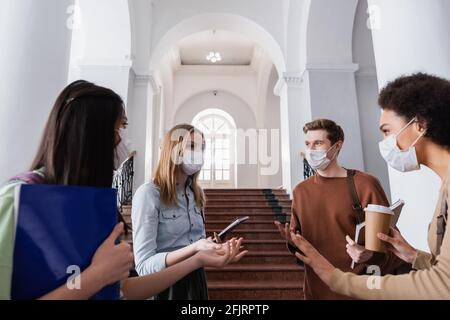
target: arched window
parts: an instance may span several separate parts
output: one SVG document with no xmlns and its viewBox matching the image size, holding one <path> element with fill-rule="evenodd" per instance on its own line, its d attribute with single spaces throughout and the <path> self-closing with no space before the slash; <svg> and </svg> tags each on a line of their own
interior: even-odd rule
<svg viewBox="0 0 450 320">
<path fill-rule="evenodd" d="M 234 187 L 236 183 L 235 175 L 236 171 L 235 166 L 236 163 L 235 158 L 236 153 L 235 148 L 236 144 L 235 139 L 236 126 L 232 117 L 227 113 L 219 109 L 208 109 L 201 112 L 193 119 L 192 124 L 204 133 L 206 142 L 205 155 L 205 163 L 199 177 L 202 186 L 211 188 L 230 187 Z"/>
</svg>

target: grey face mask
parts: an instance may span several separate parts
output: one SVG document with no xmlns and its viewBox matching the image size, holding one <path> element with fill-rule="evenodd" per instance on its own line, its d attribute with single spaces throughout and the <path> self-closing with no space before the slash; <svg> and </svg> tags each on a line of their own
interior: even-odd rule
<svg viewBox="0 0 450 320">
<path fill-rule="evenodd" d="M 193 175 L 197 173 L 202 169 L 204 161 L 203 158 L 203 152 L 198 152 L 194 151 L 186 150 L 183 156 L 183 162 L 181 165 L 181 167 L 184 173 L 189 176 Z"/>
</svg>

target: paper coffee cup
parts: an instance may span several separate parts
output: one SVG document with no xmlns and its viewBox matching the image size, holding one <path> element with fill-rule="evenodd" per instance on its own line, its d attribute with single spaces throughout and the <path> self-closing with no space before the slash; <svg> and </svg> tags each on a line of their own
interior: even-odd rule
<svg viewBox="0 0 450 320">
<path fill-rule="evenodd" d="M 377 235 L 378 233 L 389 234 L 391 223 L 394 213 L 387 207 L 379 205 L 369 205 L 365 210 L 365 220 L 366 224 L 365 229 L 365 248 L 372 251 L 379 252 L 386 252 L 386 248 L 384 242 L 378 239 Z"/>
</svg>

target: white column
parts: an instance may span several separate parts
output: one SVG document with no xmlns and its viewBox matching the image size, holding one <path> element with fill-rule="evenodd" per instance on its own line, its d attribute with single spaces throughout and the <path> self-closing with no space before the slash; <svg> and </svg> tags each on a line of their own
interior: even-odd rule
<svg viewBox="0 0 450 320">
<path fill-rule="evenodd" d="M 276 91 L 281 95 L 281 121 L 282 153 L 283 185 L 289 190 L 303 180 L 303 164 L 299 153 L 305 150 L 303 127 L 306 123 L 319 118 L 325 118 L 333 120 L 343 127 L 346 137 L 344 148 L 339 157 L 340 164 L 348 168 L 364 170 L 364 165 L 356 91 L 355 80 L 355 72 L 359 66 L 353 65 L 326 65 L 315 66 L 307 65 L 303 73 L 286 73 L 282 82 L 277 85 Z"/>
<path fill-rule="evenodd" d="M 280 111 L 281 133 L 281 156 L 282 178 L 283 186 L 289 194 L 295 186 L 303 180 L 303 165 L 300 153 L 303 143 L 302 123 L 305 118 L 310 119 L 309 106 L 309 100 L 308 87 L 302 84 L 301 74 L 297 73 L 285 73 L 282 79 L 280 79 L 275 88 L 275 94 L 280 96 Z"/>
<path fill-rule="evenodd" d="M 159 88 L 152 75 L 134 75 L 133 71 L 134 79 L 130 84 L 132 88 L 130 92 L 129 106 L 127 111 L 130 125 L 129 129 L 129 133 L 131 137 L 133 150 L 137 151 L 135 162 L 134 191 L 141 185 L 151 180 L 155 161 L 155 144 L 159 142 L 155 127 L 158 123 L 157 112 L 155 112 L 157 105 L 159 92 Z"/>
<path fill-rule="evenodd" d="M 67 80 L 70 50 L 71 28 L 71 10 L 72 0 L 22 0 L 18 1 L 0 0 L 0 74 L 1 78 L 0 93 L 0 183 L 19 173 L 29 169 L 43 131 L 44 126 L 56 97 L 66 84 Z"/>
<path fill-rule="evenodd" d="M 398 76 L 421 71 L 441 76 L 450 79 L 450 38 L 448 34 L 450 27 L 450 22 L 447 18 L 450 14 L 450 1 L 446 0 L 369 0 L 369 9 L 374 27 L 372 30 L 378 77 L 379 87 L 383 87 Z M 398 226 L 407 239 L 416 247 L 423 249 L 428 249 L 427 240 L 428 225 L 431 220 L 436 203 L 440 182 L 439 178 L 427 168 L 415 173 L 402 174 L 390 169 L 389 174 L 393 201 L 401 198 L 407 202 Z"/>
</svg>

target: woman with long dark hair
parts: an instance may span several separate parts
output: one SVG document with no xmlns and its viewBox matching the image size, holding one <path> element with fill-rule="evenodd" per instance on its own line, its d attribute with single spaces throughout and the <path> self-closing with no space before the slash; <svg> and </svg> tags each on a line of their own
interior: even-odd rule
<svg viewBox="0 0 450 320">
<path fill-rule="evenodd" d="M 110 89 L 104 88 L 85 81 L 76 81 L 65 88 L 58 97 L 47 122 L 39 149 L 30 171 L 14 178 L 0 190 L 0 299 L 9 299 L 10 295 L 13 264 L 14 236 L 15 230 L 14 205 L 15 198 L 14 191 L 16 186 L 27 183 L 111 188 L 112 184 L 116 149 L 121 140 L 120 129 L 126 127 L 127 122 L 122 99 Z M 116 240 L 124 232 L 124 222 L 119 222 L 109 236 L 97 250 L 89 267 L 81 273 L 81 290 L 69 290 L 65 285 L 57 288 L 43 296 L 42 299 L 88 299 L 107 285 L 123 280 L 123 291 L 126 298 L 143 299 L 150 297 L 163 290 L 188 273 L 206 265 L 221 267 L 230 262 L 239 251 L 239 244 L 235 241 L 214 250 L 202 252 L 179 264 L 160 273 L 145 277 L 127 279 L 133 262 L 133 257 L 130 245 L 124 242 L 116 244 Z"/>
</svg>

